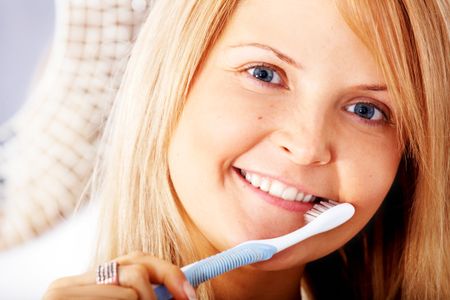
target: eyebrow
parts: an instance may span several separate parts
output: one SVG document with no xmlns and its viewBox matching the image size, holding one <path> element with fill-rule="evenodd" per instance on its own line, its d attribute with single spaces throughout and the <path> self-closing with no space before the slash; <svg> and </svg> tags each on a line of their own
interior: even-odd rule
<svg viewBox="0 0 450 300">
<path fill-rule="evenodd" d="M 362 90 L 377 91 L 387 91 L 387 86 L 383 84 L 360 84 L 362 85 L 358 85 L 354 88 Z"/>
<path fill-rule="evenodd" d="M 230 48 L 247 47 L 255 47 L 268 51 L 272 52 L 276 56 L 283 61 L 298 68 L 302 68 L 302 65 L 292 58 L 278 50 L 270 46 L 264 44 L 258 43 L 243 43 L 245 44 L 241 44 L 230 46 Z"/>
<path fill-rule="evenodd" d="M 275 55 L 280 59 L 296 67 L 297 68 L 302 69 L 303 67 L 299 62 L 278 50 L 272 47 L 265 44 L 257 43 L 242 43 L 244 44 L 239 44 L 231 46 L 229 47 L 231 48 L 246 47 L 255 47 L 268 51 L 272 52 Z M 387 91 L 387 86 L 384 84 L 360 84 L 355 87 L 355 88 L 360 90 L 379 91 Z"/>
</svg>

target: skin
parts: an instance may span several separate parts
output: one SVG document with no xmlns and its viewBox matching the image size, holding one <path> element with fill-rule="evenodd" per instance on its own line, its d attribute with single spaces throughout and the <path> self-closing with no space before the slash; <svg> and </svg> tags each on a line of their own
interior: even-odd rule
<svg viewBox="0 0 450 300">
<path fill-rule="evenodd" d="M 332 1 L 272 0 L 248 0 L 241 3 L 198 71 L 169 148 L 169 168 L 174 187 L 187 214 L 194 241 L 207 255 L 221 251 L 248 240 L 280 236 L 303 226 L 305 209 L 293 210 L 274 205 L 237 174 L 237 168 L 279 180 L 314 195 L 352 204 L 356 210 L 354 217 L 342 226 L 309 239 L 278 254 L 270 261 L 238 269 L 211 280 L 217 299 L 299 299 L 300 283 L 304 264 L 336 250 L 363 228 L 383 201 L 395 177 L 401 154 L 394 125 L 390 123 L 395 112 L 381 75 L 370 53 L 345 23 Z M 154 299 L 150 282 L 165 284 L 176 299 L 193 298 L 192 289 L 184 289 L 186 281 L 179 268 L 144 253 L 136 253 L 118 258 L 120 286 L 95 284 L 95 271 L 54 281 L 43 299 L 76 299 L 85 296 L 108 299 Z M 269 82 L 254 77 L 255 65 L 277 75 Z M 354 113 L 357 102 L 376 109 L 375 117 Z M 276 49 L 281 55 L 268 49 Z"/>
<path fill-rule="evenodd" d="M 391 122 L 394 113 L 393 106 L 378 69 L 368 50 L 346 24 L 332 1 L 249 1 L 243 1 L 220 38 L 211 50 L 192 87 L 169 150 L 169 168 L 175 189 L 196 230 L 203 234 L 196 244 L 209 245 L 210 253 L 224 250 L 248 240 L 275 237 L 288 233 L 304 225 L 304 212 L 284 209 L 269 203 L 236 173 L 236 168 L 256 173 L 265 177 L 277 179 L 315 195 L 354 205 L 356 212 L 353 218 L 341 227 L 310 239 L 288 249 L 267 262 L 226 274 L 212 282 L 220 298 L 274 298 L 273 290 L 280 291 L 277 297 L 287 299 L 298 297 L 298 285 L 304 264 L 336 250 L 363 228 L 383 201 L 395 177 L 401 155 L 395 129 Z M 263 66 L 265 70 L 276 71 L 274 79 L 267 83 L 254 76 L 255 65 Z M 369 118 L 354 111 L 356 102 L 376 108 L 376 115 Z M 268 48 L 273 48 L 290 58 L 282 58 Z"/>
<path fill-rule="evenodd" d="M 73 299 L 112 299 L 131 300 L 136 299 L 147 300 L 156 299 L 151 283 L 159 283 L 165 285 L 175 299 L 185 300 L 190 299 L 195 299 L 195 292 L 193 288 L 186 280 L 183 274 L 179 268 L 171 264 L 141 252 L 134 252 L 127 255 L 119 257 L 114 260 L 119 264 L 118 275 L 118 280 L 121 285 L 96 285 L 96 271 L 94 270 L 79 275 L 61 278 L 52 282 L 42 299 L 49 300 L 53 300 L 62 299 L 66 300 Z"/>
</svg>

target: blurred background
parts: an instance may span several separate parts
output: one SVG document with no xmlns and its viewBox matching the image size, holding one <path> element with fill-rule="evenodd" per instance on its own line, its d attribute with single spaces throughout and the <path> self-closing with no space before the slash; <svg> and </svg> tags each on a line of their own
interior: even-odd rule
<svg viewBox="0 0 450 300">
<path fill-rule="evenodd" d="M 0 7 L 0 115 L 0 124 L 3 123 L 13 115 L 25 101 L 35 71 L 39 64 L 41 58 L 49 47 L 53 30 L 54 18 L 54 6 L 52 0 L 16 0 L 12 1 L 6 0 L 0 0 Z"/>
<path fill-rule="evenodd" d="M 104 122 L 108 115 L 126 65 L 134 41 L 153 1 L 149 0 L 0 0 L 0 268 L 0 299 L 41 299 L 49 284 L 55 279 L 85 272 L 91 262 L 96 233 L 97 211 L 95 205 L 87 205 L 88 194 L 83 193 L 91 174 Z"/>
<path fill-rule="evenodd" d="M 54 30 L 55 14 L 54 0 L 42 0 L 38 1 L 30 0 L 1 0 L 0 5 L 0 120 L 0 127 L 19 111 L 29 95 L 34 79 L 50 48 Z M 68 258 L 63 255 L 55 256 L 55 248 L 72 256 L 76 259 L 76 253 L 81 251 L 74 246 L 76 241 L 64 240 L 63 236 L 71 236 L 73 229 L 64 224 L 61 228 L 27 244 L 4 252 L 0 252 L 0 264 L 2 268 L 0 275 L 0 299 L 39 299 L 51 278 L 63 274 L 66 270 L 73 271 L 65 262 Z M 49 270 L 49 277 L 44 276 L 44 270 Z M 35 267 L 40 267 L 40 272 L 32 271 Z M 65 248 L 64 244 L 71 246 Z M 58 244 L 58 240 L 63 244 Z"/>
</svg>

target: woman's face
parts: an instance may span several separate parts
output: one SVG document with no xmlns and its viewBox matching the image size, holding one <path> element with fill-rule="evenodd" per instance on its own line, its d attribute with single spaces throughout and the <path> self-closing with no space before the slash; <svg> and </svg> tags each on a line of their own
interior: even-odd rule
<svg viewBox="0 0 450 300">
<path fill-rule="evenodd" d="M 183 112 L 169 149 L 169 168 L 174 187 L 189 217 L 210 244 L 218 250 L 224 250 L 247 240 L 269 238 L 283 235 L 303 226 L 305 212 L 311 208 L 314 198 L 324 198 L 353 204 L 356 210 L 354 218 L 340 227 L 302 242 L 260 266 L 266 269 L 278 269 L 296 266 L 325 255 L 341 246 L 358 232 L 374 214 L 386 195 L 394 179 L 401 155 L 395 129 L 391 123 L 393 116 L 393 106 L 377 66 L 368 50 L 346 24 L 332 1 L 269 0 L 265 1 L 249 0 L 241 3 L 222 34 L 209 53 L 192 86 Z"/>
</svg>

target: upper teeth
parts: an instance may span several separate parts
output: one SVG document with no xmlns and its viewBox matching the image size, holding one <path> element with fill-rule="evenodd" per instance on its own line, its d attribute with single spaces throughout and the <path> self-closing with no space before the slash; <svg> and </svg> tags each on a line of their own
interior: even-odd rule
<svg viewBox="0 0 450 300">
<path fill-rule="evenodd" d="M 273 196 L 281 198 L 285 200 L 291 201 L 312 202 L 316 197 L 310 194 L 306 194 L 292 186 L 288 186 L 276 180 L 270 179 L 242 170 L 240 170 L 242 175 L 249 183 L 263 191 L 268 193 Z"/>
</svg>

